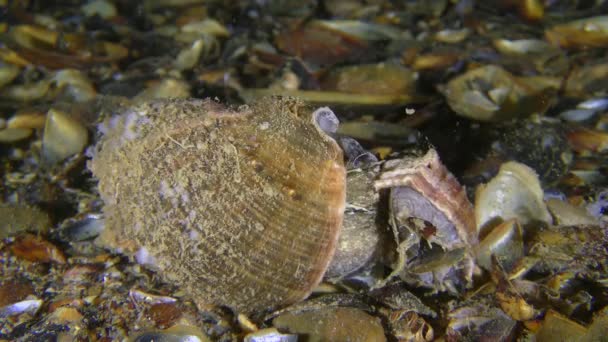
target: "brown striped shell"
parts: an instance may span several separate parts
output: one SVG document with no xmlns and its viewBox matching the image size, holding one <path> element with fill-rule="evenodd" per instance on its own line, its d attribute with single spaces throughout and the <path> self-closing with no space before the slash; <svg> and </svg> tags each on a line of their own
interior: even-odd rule
<svg viewBox="0 0 608 342">
<path fill-rule="evenodd" d="M 276 308 L 303 299 L 321 279 L 333 255 L 342 221 L 345 197 L 345 171 L 340 147 L 317 126 L 314 114 L 301 115 L 303 108 L 299 102 L 274 98 L 234 111 L 210 100 L 168 100 L 138 105 L 111 119 L 103 126 L 104 136 L 98 144 L 90 168 L 99 180 L 99 191 L 105 202 L 106 229 L 100 239 L 104 245 L 132 253 L 140 260 L 155 265 L 164 279 L 180 285 L 199 306 L 213 304 L 226 305 L 245 312 Z"/>
<path fill-rule="evenodd" d="M 427 239 L 448 250 L 477 244 L 477 233 L 473 208 L 467 197 L 464 189 L 457 180 L 441 162 L 435 149 L 429 149 L 425 155 L 387 161 L 384 167 L 383 172 L 375 184 L 376 190 L 391 188 L 391 201 L 396 208 L 392 210 L 405 210 L 409 216 L 421 218 L 430 222 L 436 227 L 436 231 Z"/>
</svg>

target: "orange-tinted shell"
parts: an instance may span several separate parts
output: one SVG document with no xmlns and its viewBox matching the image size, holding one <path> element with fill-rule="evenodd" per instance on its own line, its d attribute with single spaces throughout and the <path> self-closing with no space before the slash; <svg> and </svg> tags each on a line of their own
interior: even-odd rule
<svg viewBox="0 0 608 342">
<path fill-rule="evenodd" d="M 112 119 L 104 127 L 105 134 L 98 146 L 90 168 L 99 179 L 99 191 L 105 202 L 106 230 L 100 239 L 105 245 L 134 253 L 140 259 L 154 264 L 165 279 L 179 285 L 201 306 L 209 304 L 227 305 L 244 312 L 271 309 L 303 299 L 321 279 L 332 257 L 342 221 L 345 197 L 345 172 L 341 151 L 336 143 L 318 128 L 312 115 L 299 115 L 302 105 L 294 100 L 268 99 L 234 112 L 210 100 L 170 100 L 139 105 Z"/>
</svg>

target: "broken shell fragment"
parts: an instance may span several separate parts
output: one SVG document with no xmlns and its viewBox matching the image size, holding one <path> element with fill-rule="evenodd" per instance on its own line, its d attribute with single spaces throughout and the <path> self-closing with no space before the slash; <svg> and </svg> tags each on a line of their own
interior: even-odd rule
<svg viewBox="0 0 608 342">
<path fill-rule="evenodd" d="M 7 122 L 7 128 L 35 129 L 39 129 L 43 128 L 46 120 L 46 114 L 35 110 L 27 111 L 29 110 L 25 110 L 17 113 L 11 118 Z"/>
<path fill-rule="evenodd" d="M 457 294 L 460 289 L 470 286 L 472 281 L 473 259 L 470 253 L 473 246 L 477 244 L 477 238 L 473 208 L 466 195 L 464 189 L 440 161 L 437 152 L 431 148 L 424 156 L 410 156 L 385 162 L 382 174 L 375 183 L 376 190 L 390 188 L 389 203 L 390 223 L 397 246 L 398 257 L 393 268 L 393 272 L 387 279 L 397 274 L 405 281 L 416 286 L 424 286 L 439 291 L 449 291 Z"/>
<path fill-rule="evenodd" d="M 549 99 L 552 95 L 554 85 L 549 82 L 545 84 L 521 77 L 517 77 L 500 67 L 493 65 L 487 65 L 467 72 L 449 81 L 446 88 L 445 93 L 448 103 L 455 112 L 465 117 L 481 121 L 495 122 L 529 115 L 535 112 L 544 112 L 550 103 Z"/>
<path fill-rule="evenodd" d="M 57 72 L 52 78 L 53 83 L 57 89 L 56 90 L 62 92 L 68 102 L 84 102 L 93 100 L 97 94 L 95 89 L 92 83 L 84 73 L 78 70 L 72 69 L 64 69 Z"/>
<path fill-rule="evenodd" d="M 579 225 L 599 225 L 599 220 L 592 215 L 584 208 L 575 206 L 567 202 L 556 199 L 548 199 L 546 202 L 548 209 L 554 218 L 555 224 L 568 226 Z"/>
<path fill-rule="evenodd" d="M 304 299 L 320 281 L 332 258 L 342 222 L 345 198 L 345 174 L 342 153 L 337 143 L 318 127 L 315 113 L 311 114 L 296 100 L 271 98 L 234 111 L 210 100 L 167 100 L 141 104 L 110 120 L 101 128 L 106 134 L 97 146 L 90 168 L 99 179 L 99 191 L 105 202 L 106 229 L 99 238 L 101 244 L 137 255 L 138 259 L 152 264 L 165 279 L 181 286 L 200 307 L 211 304 L 228 306 L 246 313 L 280 307 Z"/>
<path fill-rule="evenodd" d="M 576 340 L 587 334 L 587 329 L 583 326 L 561 315 L 553 310 L 549 310 L 546 314 L 540 328 L 535 337 L 537 341 L 566 340 Z M 588 340 L 583 338 L 582 340 Z"/>
<path fill-rule="evenodd" d="M 462 306 L 451 310 L 447 315 L 449 320 L 446 335 L 452 339 L 449 340 L 481 340 L 485 339 L 496 340 L 508 340 L 510 336 L 513 336 L 517 327 L 517 322 L 513 320 L 503 311 L 496 306 L 494 298 L 485 296 L 468 301 Z"/>
<path fill-rule="evenodd" d="M 496 298 L 502 310 L 514 320 L 523 321 L 529 320 L 533 318 L 537 315 L 537 312 L 533 306 L 529 303 L 513 288 L 508 288 L 504 289 L 498 289 L 496 293 Z"/>
<path fill-rule="evenodd" d="M 602 153 L 608 150 L 608 132 L 585 128 L 571 129 L 567 134 L 568 141 L 573 150 L 577 152 L 584 152 L 589 151 Z"/>
<path fill-rule="evenodd" d="M 184 99 L 190 97 L 190 87 L 186 81 L 170 78 L 165 78 L 145 89 L 138 94 L 133 100 L 137 103 L 149 101 L 156 99 L 167 98 L 180 98 Z"/>
<path fill-rule="evenodd" d="M 373 59 L 379 52 L 373 48 L 375 44 L 401 38 L 405 35 L 402 31 L 388 25 L 375 24 L 352 20 L 314 20 L 308 22 L 304 25 L 300 25 L 279 34 L 276 39 L 277 47 L 291 55 L 300 57 L 306 62 L 321 65 L 331 65 L 349 60 L 359 59 L 366 60 Z"/>
<path fill-rule="evenodd" d="M 449 250 L 465 246 L 470 246 L 477 243 L 477 236 L 475 228 L 475 220 L 471 204 L 468 200 L 464 190 L 457 180 L 442 164 L 437 153 L 434 149 L 430 149 L 423 157 L 407 157 L 400 159 L 387 161 L 384 165 L 383 172 L 374 185 L 377 190 L 391 188 L 391 200 L 395 215 L 399 216 L 416 217 L 430 222 L 434 227 L 433 231 L 423 231 L 417 232 L 430 242 L 435 243 Z"/>
<path fill-rule="evenodd" d="M 298 336 L 294 334 L 285 334 L 281 333 L 275 328 L 265 328 L 249 334 L 244 337 L 244 342 L 269 342 L 273 341 L 282 342 L 298 342 Z"/>
<path fill-rule="evenodd" d="M 14 65 L 10 64 L 6 64 L 2 62 L 0 62 L 0 88 L 11 83 L 19 74 L 21 70 L 20 69 L 20 68 Z"/>
<path fill-rule="evenodd" d="M 115 6 L 111 2 L 102 0 L 95 0 L 81 6 L 82 12 L 87 16 L 92 16 L 97 15 L 104 19 L 110 19 L 117 15 L 117 10 Z"/>
<path fill-rule="evenodd" d="M 545 53 L 549 50 L 556 49 L 551 45 L 543 40 L 537 39 L 525 39 L 517 40 L 497 39 L 493 41 L 494 47 L 501 53 L 508 55 L 519 55 L 536 54 Z"/>
<path fill-rule="evenodd" d="M 42 143 L 42 154 L 46 162 L 50 164 L 60 161 L 74 154 L 81 152 L 88 142 L 88 133 L 85 127 L 75 119 L 62 111 L 52 109 L 47 113 Z"/>
<path fill-rule="evenodd" d="M 476 249 L 477 263 L 486 270 L 492 270 L 492 257 L 495 257 L 503 269 L 510 270 L 517 261 L 524 256 L 523 232 L 516 219 L 511 219 L 494 228 L 480 243 Z"/>
<path fill-rule="evenodd" d="M 96 40 L 78 33 L 60 32 L 33 25 L 16 25 L 11 28 L 7 38 L 18 56 L 18 60 L 45 66 L 52 69 L 75 68 L 83 68 L 91 64 L 115 61 L 128 57 L 129 49 L 121 45 L 107 41 Z"/>
<path fill-rule="evenodd" d="M 532 169 L 525 165 L 517 162 L 507 162 L 501 166 L 499 172 L 489 183 L 479 186 L 476 191 L 475 200 L 475 213 L 478 231 L 484 236 L 493 226 L 502 221 L 514 218 L 523 225 L 536 221 L 551 223 L 551 217 L 544 202 L 544 195 L 537 175 Z"/>
<path fill-rule="evenodd" d="M 0 318 L 3 318 L 11 316 L 19 315 L 24 313 L 28 313 L 33 316 L 39 309 L 42 306 L 43 302 L 42 300 L 35 298 L 37 299 L 28 299 L 11 304 L 0 307 Z"/>
<path fill-rule="evenodd" d="M 562 70 L 567 67 L 567 60 L 563 51 L 557 47 L 543 40 L 537 39 L 521 39 L 517 40 L 499 39 L 495 39 L 493 42 L 494 47 L 503 55 L 516 58 L 522 58 L 533 63 L 536 69 L 543 74 L 553 73 L 557 70 Z"/>
<path fill-rule="evenodd" d="M 393 334 L 397 339 L 399 341 L 434 341 L 434 332 L 432 326 L 414 311 L 398 310 L 390 314 L 389 319 L 389 324 Z"/>
<path fill-rule="evenodd" d="M 464 28 L 460 29 L 446 29 L 438 32 L 434 34 L 434 39 L 439 42 L 453 44 L 459 43 L 463 41 L 471 34 L 471 30 L 468 28 Z"/>
<path fill-rule="evenodd" d="M 585 48 L 604 47 L 608 46 L 608 16 L 598 16 L 577 20 L 567 23 L 554 26 L 545 32 L 545 36 L 548 41 L 559 46 L 569 48 Z"/>
<path fill-rule="evenodd" d="M 380 63 L 376 64 L 370 64 L 344 67 L 333 70 L 328 76 L 323 79 L 322 85 L 323 89 L 337 91 L 346 93 L 385 95 L 391 95 L 396 96 L 404 94 L 413 94 L 416 86 L 415 73 L 408 69 L 396 64 L 388 63 Z"/>
<path fill-rule="evenodd" d="M 0 129 L 0 143 L 11 143 L 19 141 L 28 138 L 33 133 L 31 129 L 25 128 L 6 128 L 4 129 Z"/>
<path fill-rule="evenodd" d="M 608 64 L 606 63 L 594 63 L 587 65 L 583 65 L 574 69 L 569 75 L 566 81 L 565 90 L 565 96 L 588 99 L 590 93 L 591 94 L 603 96 L 607 94 Z"/>
<path fill-rule="evenodd" d="M 61 250 L 55 245 L 41 237 L 29 234 L 19 236 L 10 247 L 11 252 L 17 257 L 33 262 L 53 262 L 61 264 L 66 263 L 66 258 Z"/>
<path fill-rule="evenodd" d="M 273 325 L 279 329 L 305 336 L 307 336 L 307 341 L 358 341 L 365 342 L 378 341 L 387 341 L 379 318 L 374 317 L 359 309 L 344 307 L 326 307 L 312 311 L 297 313 L 286 313 L 276 317 L 273 321 Z"/>
<path fill-rule="evenodd" d="M 135 342 L 151 341 L 166 342 L 207 342 L 212 341 L 197 327 L 187 325 L 177 324 L 167 329 L 161 330 L 154 329 L 149 331 L 141 332 L 134 336 L 131 336 L 131 340 Z"/>
</svg>

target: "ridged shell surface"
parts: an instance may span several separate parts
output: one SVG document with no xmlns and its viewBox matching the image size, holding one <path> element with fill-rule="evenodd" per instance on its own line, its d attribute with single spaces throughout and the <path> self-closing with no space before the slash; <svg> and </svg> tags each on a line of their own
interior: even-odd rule
<svg viewBox="0 0 608 342">
<path fill-rule="evenodd" d="M 332 257 L 342 221 L 345 196 L 345 173 L 341 151 L 336 142 L 319 129 L 311 113 L 302 114 L 303 108 L 296 100 L 274 98 L 234 111 L 210 100 L 169 100 L 138 105 L 111 119 L 102 126 L 104 136 L 98 144 L 90 168 L 99 180 L 99 191 L 105 203 L 106 229 L 100 239 L 104 245 L 135 254 L 137 258 L 155 265 L 163 278 L 181 286 L 199 306 L 213 304 L 229 306 L 243 312 L 272 309 L 303 299 L 321 279 Z"/>
<path fill-rule="evenodd" d="M 435 149 L 429 149 L 423 157 L 406 157 L 402 159 L 390 160 L 384 165 L 383 172 L 375 184 L 376 189 L 392 188 L 393 193 L 392 201 L 412 216 L 424 219 L 434 224 L 438 231 L 428 237 L 429 241 L 437 244 L 448 250 L 463 247 L 469 247 L 478 243 L 473 207 L 467 197 L 464 189 L 457 180 L 441 162 Z"/>
</svg>

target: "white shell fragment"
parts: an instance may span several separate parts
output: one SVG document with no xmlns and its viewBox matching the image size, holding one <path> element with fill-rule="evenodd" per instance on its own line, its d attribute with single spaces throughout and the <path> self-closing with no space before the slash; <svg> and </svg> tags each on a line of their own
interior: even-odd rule
<svg viewBox="0 0 608 342">
<path fill-rule="evenodd" d="M 158 83 L 141 91 L 134 99 L 134 103 L 141 103 L 155 99 L 170 98 L 188 98 L 190 95 L 190 86 L 183 80 L 171 78 L 165 78 Z"/>
<path fill-rule="evenodd" d="M 549 210 L 553 216 L 556 224 L 563 225 L 598 225 L 599 221 L 584 208 L 575 206 L 565 201 L 557 199 L 550 199 L 546 202 Z"/>
<path fill-rule="evenodd" d="M 65 113 L 54 109 L 50 109 L 47 114 L 42 143 L 42 154 L 45 161 L 49 163 L 53 163 L 58 162 L 74 154 L 81 152 L 87 144 L 88 140 L 88 133 L 86 129 L 82 124 Z"/>
<path fill-rule="evenodd" d="M 182 70 L 188 70 L 194 67 L 199 60 L 205 43 L 203 39 L 198 39 L 188 47 L 182 49 L 175 60 L 174 65 L 177 69 Z"/>
<path fill-rule="evenodd" d="M 551 217 L 543 200 L 544 196 L 538 177 L 534 170 L 523 164 L 511 161 L 502 165 L 498 173 L 489 183 L 479 186 L 476 191 L 475 200 L 475 213 L 478 232 L 491 228 L 496 224 L 513 218 L 523 225 L 535 221 L 551 223 Z"/>
<path fill-rule="evenodd" d="M 84 73 L 79 70 L 73 69 L 65 69 L 57 72 L 51 79 L 55 87 L 63 93 L 69 100 L 77 102 L 86 102 L 94 99 L 97 93 L 90 79 Z"/>
<path fill-rule="evenodd" d="M 275 328 L 265 328 L 249 334 L 244 337 L 244 342 L 297 342 L 299 337 L 295 334 L 285 334 L 281 333 Z"/>
<path fill-rule="evenodd" d="M 500 52 L 507 55 L 525 55 L 542 53 L 546 53 L 551 50 L 555 49 L 552 45 L 542 40 L 538 39 L 523 39 L 517 40 L 497 39 L 493 41 L 494 47 Z"/>
<path fill-rule="evenodd" d="M 104 19 L 108 19 L 117 16 L 117 10 L 113 3 L 108 1 L 102 0 L 94 0 L 81 7 L 83 13 L 87 16 L 92 16 L 97 15 Z"/>
<path fill-rule="evenodd" d="M 25 313 L 29 313 L 30 315 L 34 315 L 42 305 L 43 301 L 39 299 L 28 299 L 21 301 L 1 307 L 0 308 L 0 318 L 8 317 L 18 315 Z"/>
</svg>

